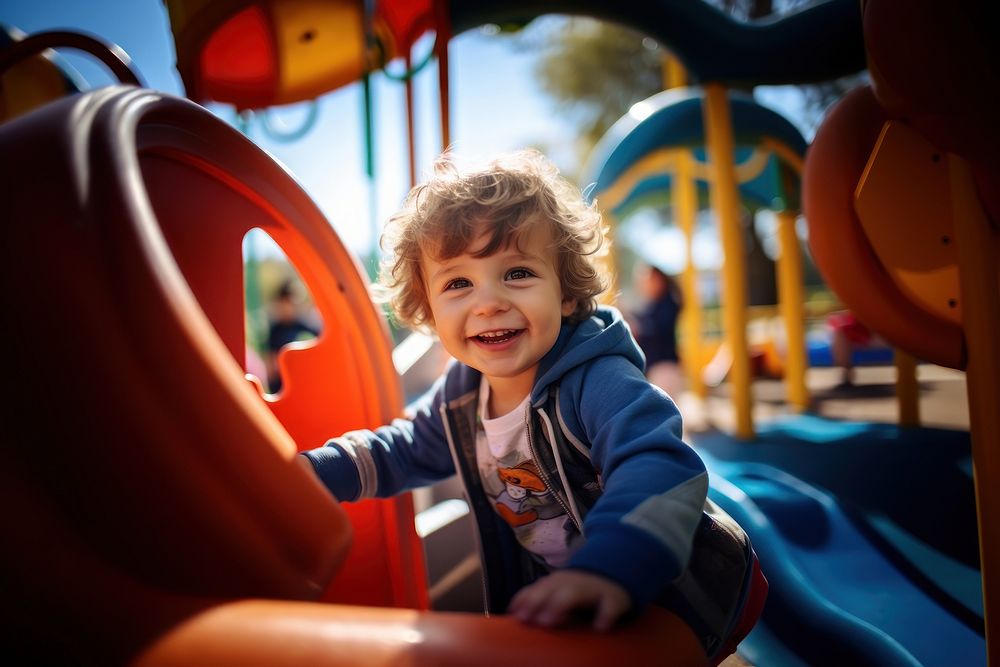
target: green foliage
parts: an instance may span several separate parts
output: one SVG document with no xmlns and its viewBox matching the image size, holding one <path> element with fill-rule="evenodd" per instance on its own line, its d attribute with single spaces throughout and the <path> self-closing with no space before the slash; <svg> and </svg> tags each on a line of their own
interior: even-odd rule
<svg viewBox="0 0 1000 667">
<path fill-rule="evenodd" d="M 567 18 L 557 21 L 550 21 L 538 29 L 525 31 L 519 38 L 522 48 L 540 51 L 540 56 L 535 73 L 541 88 L 555 100 L 558 106 L 579 129 L 588 149 L 634 104 L 662 89 L 661 64 L 664 52 L 654 41 L 634 31 L 612 24 L 584 18 Z"/>
</svg>

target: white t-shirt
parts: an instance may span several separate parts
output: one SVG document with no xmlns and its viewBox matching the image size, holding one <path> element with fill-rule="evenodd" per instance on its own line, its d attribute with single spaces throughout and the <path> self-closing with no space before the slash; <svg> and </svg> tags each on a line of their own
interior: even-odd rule
<svg viewBox="0 0 1000 667">
<path fill-rule="evenodd" d="M 478 467 L 485 490 L 498 514 L 510 525 L 522 547 L 538 557 L 550 568 L 563 567 L 581 542 L 581 536 L 563 507 L 546 486 L 531 455 L 527 437 L 528 421 L 528 395 L 517 407 L 507 414 L 491 419 L 488 414 L 489 384 L 483 376 L 479 398 L 479 412 L 482 428 L 477 433 L 476 451 Z"/>
</svg>

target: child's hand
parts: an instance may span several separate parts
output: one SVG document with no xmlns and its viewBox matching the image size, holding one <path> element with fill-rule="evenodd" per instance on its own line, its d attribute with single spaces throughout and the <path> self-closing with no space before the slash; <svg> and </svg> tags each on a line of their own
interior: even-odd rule
<svg viewBox="0 0 1000 667">
<path fill-rule="evenodd" d="M 558 570 L 519 591 L 512 600 L 508 612 L 522 622 L 547 627 L 559 625 L 568 621 L 574 611 L 593 612 L 593 628 L 598 631 L 607 631 L 631 607 L 631 600 L 627 592 L 619 585 L 607 578 L 579 570 Z"/>
</svg>

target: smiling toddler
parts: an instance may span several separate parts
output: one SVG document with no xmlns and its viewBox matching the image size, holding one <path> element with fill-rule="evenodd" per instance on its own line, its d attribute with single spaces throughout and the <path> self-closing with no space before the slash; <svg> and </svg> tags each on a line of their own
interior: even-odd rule
<svg viewBox="0 0 1000 667">
<path fill-rule="evenodd" d="M 700 456 L 681 440 L 681 416 L 670 397 L 643 377 L 644 358 L 619 311 L 596 302 L 609 283 L 601 258 L 607 249 L 600 215 L 540 152 L 522 151 L 493 160 L 484 170 L 461 172 L 447 155 L 437 161 L 432 179 L 414 188 L 388 224 L 382 241 L 388 253 L 379 283 L 400 324 L 433 331 L 454 360 L 427 393 L 406 411 L 409 417 L 372 431 L 352 431 L 304 454 L 323 483 L 342 501 L 389 496 L 459 474 L 478 528 L 488 612 L 512 614 L 524 622 L 544 626 L 562 625 L 583 614 L 599 632 L 610 628 L 624 616 L 655 602 L 679 614 L 699 637 L 711 663 L 731 653 L 759 615 L 767 585 L 743 530 L 707 499 L 708 476 Z"/>
</svg>

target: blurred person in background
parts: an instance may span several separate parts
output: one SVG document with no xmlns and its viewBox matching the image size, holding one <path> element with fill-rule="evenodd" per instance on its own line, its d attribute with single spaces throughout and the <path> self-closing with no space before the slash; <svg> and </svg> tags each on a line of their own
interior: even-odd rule
<svg viewBox="0 0 1000 667">
<path fill-rule="evenodd" d="M 656 385 L 675 398 L 684 385 L 677 346 L 676 327 L 683 304 L 683 296 L 677 281 L 666 272 L 648 262 L 641 262 L 635 269 L 635 286 L 645 304 L 635 312 L 630 320 L 636 339 L 646 358 L 646 375 L 650 382 Z"/>
<path fill-rule="evenodd" d="M 268 389 L 270 393 L 278 393 L 283 385 L 278 367 L 277 358 L 280 351 L 285 345 L 295 342 L 312 339 L 319 335 L 318 327 L 313 326 L 302 317 L 295 287 L 292 280 L 284 280 L 274 295 L 270 310 L 270 321 L 267 341 L 265 362 L 267 370 Z"/>
</svg>

